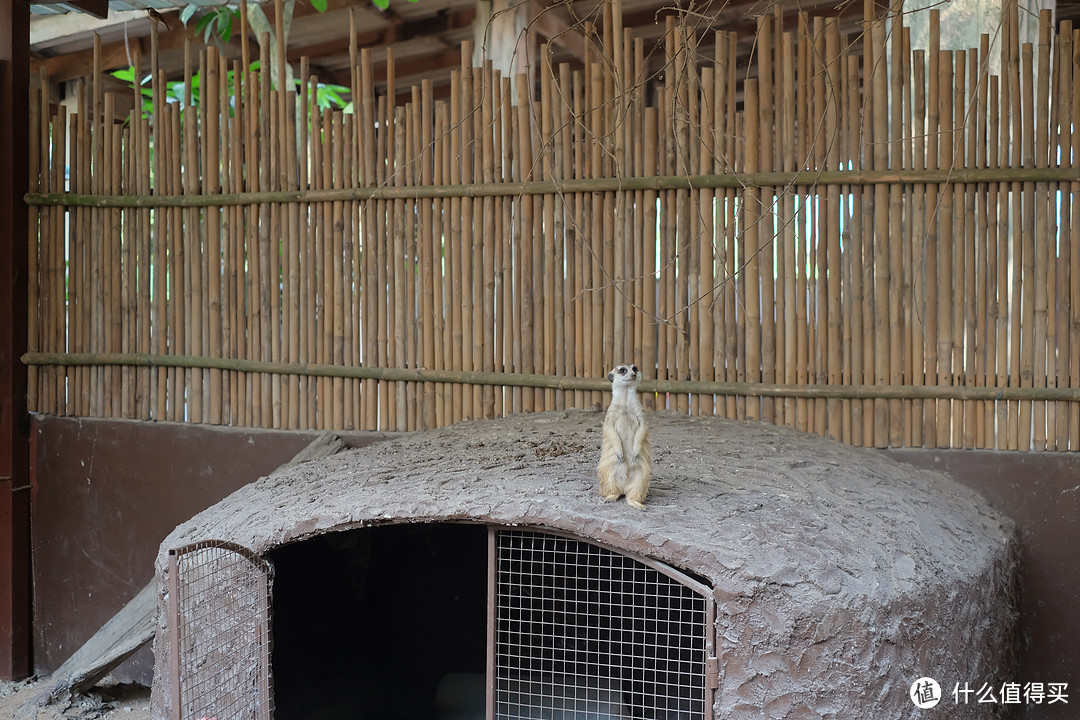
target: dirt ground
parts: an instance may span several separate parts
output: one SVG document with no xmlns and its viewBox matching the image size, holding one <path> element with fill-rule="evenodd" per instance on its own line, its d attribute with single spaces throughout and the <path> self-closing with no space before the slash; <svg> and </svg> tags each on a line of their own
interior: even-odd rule
<svg viewBox="0 0 1080 720">
<path fill-rule="evenodd" d="M 150 720 L 150 688 L 139 685 L 124 685 L 111 683 L 108 677 L 88 694 L 79 696 L 70 702 L 60 702 L 38 709 L 36 713 L 24 711 L 24 706 L 41 691 L 41 683 L 34 680 L 15 682 L 0 682 L 0 718 L 15 720 Z"/>
</svg>

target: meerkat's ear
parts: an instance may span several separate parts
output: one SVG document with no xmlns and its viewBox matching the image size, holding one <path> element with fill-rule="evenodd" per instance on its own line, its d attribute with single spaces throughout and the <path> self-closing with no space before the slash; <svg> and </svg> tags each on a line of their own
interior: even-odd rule
<svg viewBox="0 0 1080 720">
<path fill-rule="evenodd" d="M 613 382 L 614 378 L 614 376 L 613 372 L 609 371 L 607 375 L 607 379 L 609 382 Z"/>
</svg>

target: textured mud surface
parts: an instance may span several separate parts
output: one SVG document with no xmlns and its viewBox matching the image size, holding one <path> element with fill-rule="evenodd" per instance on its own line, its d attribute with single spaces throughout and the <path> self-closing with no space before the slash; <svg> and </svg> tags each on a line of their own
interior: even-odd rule
<svg viewBox="0 0 1080 720">
<path fill-rule="evenodd" d="M 718 718 L 766 717 L 907 718 L 921 713 L 908 698 L 908 686 L 926 674 L 951 687 L 953 682 L 994 681 L 1009 675 L 1015 608 L 1015 539 L 1011 524 L 971 491 L 940 475 L 891 461 L 878 454 L 772 425 L 664 413 L 650 414 L 655 475 L 645 513 L 619 503 L 602 503 L 596 489 L 595 466 L 599 451 L 601 413 L 572 410 L 466 423 L 408 436 L 289 469 L 249 485 L 177 529 L 163 544 L 157 567 L 163 590 L 166 550 L 207 538 L 236 542 L 258 553 L 320 533 L 378 523 L 456 520 L 550 527 L 659 559 L 704 577 L 714 586 L 720 681 L 715 703 Z M 169 638 L 163 625 L 156 650 L 155 716 L 163 717 L 166 702 L 161 681 L 170 661 L 165 652 Z M 952 717 L 979 717 L 980 708 L 949 707 Z"/>
</svg>

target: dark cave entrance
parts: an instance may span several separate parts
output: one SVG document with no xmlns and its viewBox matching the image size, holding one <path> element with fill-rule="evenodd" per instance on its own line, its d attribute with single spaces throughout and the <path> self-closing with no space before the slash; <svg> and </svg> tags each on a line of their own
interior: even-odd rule
<svg viewBox="0 0 1080 720">
<path fill-rule="evenodd" d="M 484 712 L 484 686 L 472 680 L 485 674 L 487 638 L 488 528 L 482 525 L 444 523 L 377 526 L 325 534 L 277 548 L 267 555 L 274 566 L 272 669 L 276 720 L 307 718 L 373 720 L 428 720 L 447 713 L 437 710 L 436 695 L 445 677 L 469 679 L 453 691 L 467 695 L 463 702 Z"/>
</svg>

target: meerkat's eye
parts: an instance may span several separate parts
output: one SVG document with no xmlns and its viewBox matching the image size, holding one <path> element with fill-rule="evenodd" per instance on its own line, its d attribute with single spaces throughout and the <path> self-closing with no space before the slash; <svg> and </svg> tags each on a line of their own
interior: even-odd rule
<svg viewBox="0 0 1080 720">
<path fill-rule="evenodd" d="M 631 369 L 635 374 L 639 372 L 639 371 L 636 365 L 633 365 Z"/>
<path fill-rule="evenodd" d="M 624 366 L 619 366 L 618 371 L 620 375 L 624 375 L 628 369 Z"/>
</svg>

